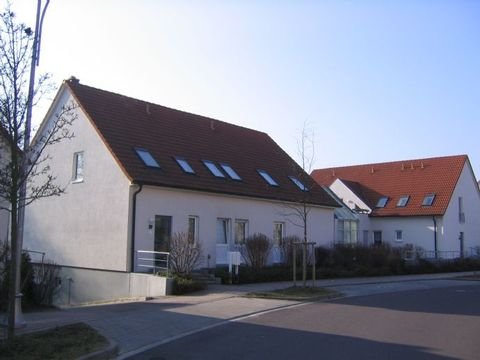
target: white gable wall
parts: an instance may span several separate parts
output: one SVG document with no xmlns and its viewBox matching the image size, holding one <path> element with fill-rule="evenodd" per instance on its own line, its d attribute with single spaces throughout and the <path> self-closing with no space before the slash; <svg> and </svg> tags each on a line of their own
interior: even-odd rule
<svg viewBox="0 0 480 360">
<path fill-rule="evenodd" d="M 188 216 L 198 216 L 199 222 L 199 241 L 202 245 L 204 260 L 202 267 L 215 266 L 216 260 L 216 224 L 218 218 L 228 218 L 232 224 L 230 234 L 233 242 L 235 219 L 248 220 L 248 232 L 247 236 L 256 233 L 263 233 L 272 239 L 274 222 L 285 222 L 285 235 L 296 235 L 303 238 L 303 228 L 293 225 L 291 221 L 299 222 L 298 218 L 292 217 L 288 219 L 283 215 L 290 211 L 282 203 L 277 202 L 216 194 L 145 186 L 138 195 L 137 202 L 135 245 L 135 250 L 153 250 L 154 230 L 149 227 L 156 215 L 172 216 L 172 233 L 179 232 L 187 232 Z M 331 243 L 333 238 L 333 208 L 318 208 L 312 208 L 308 222 L 309 241 L 315 241 L 319 244 L 326 245 Z M 211 259 L 208 265 L 206 258 L 210 253 Z"/>
<path fill-rule="evenodd" d="M 46 257 L 61 265 L 124 271 L 128 271 L 128 231 L 129 209 L 129 182 L 91 124 L 80 109 L 77 109 L 79 116 L 71 127 L 76 137 L 51 146 L 47 150 L 52 158 L 49 163 L 53 172 L 57 177 L 57 183 L 67 187 L 66 193 L 59 197 L 41 199 L 31 204 L 26 211 L 26 222 L 24 248 L 46 252 Z M 84 151 L 84 181 L 76 183 L 72 182 L 73 162 L 74 152 Z M 62 105 L 72 100 L 68 91 L 64 91 L 59 97 L 52 114 L 59 112 Z"/>
<path fill-rule="evenodd" d="M 444 247 L 449 250 L 460 251 L 460 243 L 459 238 L 460 232 L 464 232 L 464 250 L 469 252 L 472 247 L 480 246 L 480 192 L 475 179 L 474 175 L 468 162 L 466 162 L 464 166 L 444 217 L 444 231 L 445 235 L 444 242 Z M 459 222 L 459 197 L 462 197 L 463 211 L 465 215 L 465 223 Z"/>
</svg>

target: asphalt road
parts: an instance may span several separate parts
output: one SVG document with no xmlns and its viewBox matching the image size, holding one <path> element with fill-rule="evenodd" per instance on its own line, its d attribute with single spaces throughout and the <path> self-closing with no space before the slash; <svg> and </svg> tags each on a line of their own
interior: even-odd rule
<svg viewBox="0 0 480 360">
<path fill-rule="evenodd" d="M 171 342 L 130 358 L 158 360 L 189 359 L 347 359 L 363 360 L 394 359 L 480 359 L 480 282 L 450 287 L 413 290 L 353 297 L 327 302 L 313 303 L 255 316 L 220 326 Z"/>
</svg>

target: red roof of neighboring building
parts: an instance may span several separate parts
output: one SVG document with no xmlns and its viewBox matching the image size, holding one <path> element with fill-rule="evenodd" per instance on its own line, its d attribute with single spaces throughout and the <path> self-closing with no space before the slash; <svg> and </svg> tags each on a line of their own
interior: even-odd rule
<svg viewBox="0 0 480 360">
<path fill-rule="evenodd" d="M 212 192 L 285 201 L 300 201 L 305 198 L 307 202 L 312 204 L 336 207 L 336 202 L 307 174 L 265 133 L 205 117 L 165 107 L 80 84 L 75 78 L 65 82 L 79 105 L 87 115 L 93 125 L 128 178 L 135 183 Z M 224 179 L 213 176 L 204 164 L 202 160 L 209 160 L 218 164 L 225 163 L 231 166 L 241 177 L 241 181 L 231 179 L 224 170 Z M 136 147 L 148 150 L 160 165 L 160 169 L 146 166 L 135 151 Z M 175 157 L 186 159 L 194 170 L 196 174 L 189 174 L 183 171 L 177 163 Z M 260 176 L 257 170 L 266 170 L 279 185 L 271 186 Z M 289 176 L 295 176 L 302 180 L 310 191 L 305 193 L 295 185 Z"/>
<path fill-rule="evenodd" d="M 347 187 L 367 204 L 372 210 L 371 216 L 411 216 L 444 215 L 465 163 L 469 161 L 467 155 L 452 156 L 361 165 L 321 169 L 314 170 L 311 175 L 321 185 L 330 186 L 336 179 L 340 179 Z M 431 206 L 422 206 L 424 198 L 429 194 L 435 194 L 435 198 Z M 382 197 L 388 197 L 388 202 L 384 208 L 376 208 L 378 200 Z M 396 205 L 401 196 L 410 196 L 406 206 L 402 207 Z"/>
</svg>

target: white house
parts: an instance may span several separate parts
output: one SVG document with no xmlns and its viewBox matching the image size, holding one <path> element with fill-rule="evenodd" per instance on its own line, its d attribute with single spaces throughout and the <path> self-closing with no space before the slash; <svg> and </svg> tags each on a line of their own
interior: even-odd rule
<svg viewBox="0 0 480 360">
<path fill-rule="evenodd" d="M 476 253 L 480 244 L 480 190 L 467 155 L 432 158 L 322 169 L 314 170 L 311 175 L 318 183 L 329 188 L 350 208 L 359 214 L 357 237 L 359 243 L 369 244 L 387 242 L 398 247 L 409 244 L 425 249 L 427 256 L 456 257 Z"/>
<path fill-rule="evenodd" d="M 48 149 L 51 168 L 59 183 L 66 186 L 66 195 L 38 200 L 26 209 L 25 248 L 46 252 L 47 257 L 84 280 L 84 284 L 100 274 L 106 279 L 99 287 L 111 287 L 111 274 L 131 274 L 144 271 L 139 251 L 163 251 L 169 237 L 177 231 L 192 234 L 203 250 L 203 268 L 227 263 L 227 252 L 234 249 L 249 235 L 262 232 L 278 242 L 285 235 L 301 235 L 304 230 L 292 224 L 299 223 L 287 209 L 306 199 L 310 210 L 308 232 L 317 244 L 328 243 L 333 236 L 332 221 L 336 202 L 299 167 L 267 134 L 216 120 L 168 108 L 87 86 L 73 78 L 63 83 L 39 131 L 45 129 L 62 106 L 71 102 L 76 103 L 78 117 L 71 127 L 76 137 L 61 142 Z M 74 286 L 80 280 L 72 278 L 70 286 Z"/>
</svg>

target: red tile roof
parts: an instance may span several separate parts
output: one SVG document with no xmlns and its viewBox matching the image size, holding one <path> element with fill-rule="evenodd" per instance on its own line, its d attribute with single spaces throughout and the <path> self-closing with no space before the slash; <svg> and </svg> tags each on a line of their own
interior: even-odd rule
<svg viewBox="0 0 480 360">
<path fill-rule="evenodd" d="M 307 174 L 265 133 L 230 124 L 213 119 L 169 108 L 83 85 L 74 79 L 66 81 L 66 84 L 126 175 L 132 182 L 152 185 L 287 201 L 300 201 L 306 196 L 287 176 L 292 175 L 298 176 L 310 190 L 306 197 L 308 203 L 336 207 L 336 202 Z M 218 164 L 225 163 L 231 166 L 241 177 L 241 181 L 231 180 L 226 173 L 224 178 L 214 177 L 201 161 L 210 160 Z M 160 165 L 161 169 L 147 167 L 135 152 L 135 148 L 143 148 L 150 152 Z M 195 171 L 195 175 L 184 173 L 173 157 L 180 157 L 186 159 Z M 269 186 L 258 173 L 257 169 L 265 170 L 278 182 L 279 186 Z"/>
<path fill-rule="evenodd" d="M 460 175 L 468 159 L 466 155 L 451 156 L 391 162 L 332 168 L 314 170 L 311 175 L 321 185 L 330 186 L 336 179 L 340 179 L 348 187 L 372 209 L 371 216 L 411 216 L 444 215 Z M 432 206 L 422 206 L 425 195 L 435 193 L 435 199 Z M 397 207 L 397 203 L 400 197 L 406 195 L 410 196 L 406 207 Z M 384 208 L 376 208 L 377 201 L 384 196 L 390 198 Z"/>
</svg>

